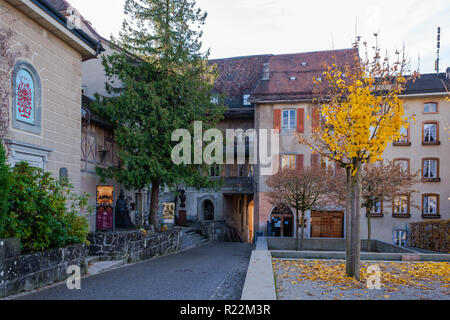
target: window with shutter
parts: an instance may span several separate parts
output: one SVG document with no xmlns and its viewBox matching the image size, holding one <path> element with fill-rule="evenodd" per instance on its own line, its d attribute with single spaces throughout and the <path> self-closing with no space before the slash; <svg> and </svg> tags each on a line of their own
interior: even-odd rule
<svg viewBox="0 0 450 320">
<path fill-rule="evenodd" d="M 281 165 L 282 169 L 294 169 L 296 166 L 296 156 L 294 155 L 281 155 Z"/>
<path fill-rule="evenodd" d="M 298 173 L 299 171 L 299 173 L 303 171 L 303 167 L 304 155 L 302 154 L 298 154 L 296 157 L 296 169 Z"/>
<path fill-rule="evenodd" d="M 296 121 L 297 123 L 296 116 L 296 110 L 290 109 L 292 110 L 283 110 L 282 113 L 282 119 L 281 124 L 282 128 L 282 132 L 286 133 L 290 133 L 296 129 Z"/>
<path fill-rule="evenodd" d="M 312 110 L 312 128 L 315 130 L 319 128 L 320 124 L 320 111 L 318 107 L 314 107 Z"/>
<path fill-rule="evenodd" d="M 320 158 L 319 154 L 312 154 L 311 157 L 311 168 L 314 170 L 318 170 L 320 167 Z"/>
<path fill-rule="evenodd" d="M 280 130 L 281 128 L 281 110 L 279 109 L 275 109 L 274 112 L 274 123 L 273 128 L 276 130 Z"/>
<path fill-rule="evenodd" d="M 298 110 L 297 108 L 297 132 L 300 133 L 304 133 L 304 110 L 303 108 L 299 108 Z"/>
</svg>

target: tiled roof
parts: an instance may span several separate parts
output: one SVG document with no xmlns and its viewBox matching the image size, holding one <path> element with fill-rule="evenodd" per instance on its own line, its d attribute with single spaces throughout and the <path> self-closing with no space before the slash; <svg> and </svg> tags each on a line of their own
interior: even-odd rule
<svg viewBox="0 0 450 320">
<path fill-rule="evenodd" d="M 243 94 L 251 94 L 262 77 L 262 71 L 264 63 L 267 63 L 271 56 L 272 55 L 258 55 L 256 56 L 251 56 L 209 60 L 209 63 L 217 66 L 219 74 L 214 87 L 215 91 L 226 96 L 226 103 L 230 108 L 243 107 Z"/>
<path fill-rule="evenodd" d="M 448 92 L 450 89 L 450 79 L 446 79 L 446 73 L 442 73 L 438 74 L 435 73 L 431 74 L 423 74 L 417 79 L 413 82 L 408 80 L 406 90 L 402 93 L 407 94 L 414 94 L 433 93 L 437 93 Z"/>
<path fill-rule="evenodd" d="M 81 18 L 82 24 L 81 29 L 85 32 L 90 36 L 98 41 L 103 40 L 105 40 L 92 26 L 88 20 L 86 20 L 82 15 Z M 72 7 L 71 5 L 68 1 L 64 0 L 46 0 L 46 1 L 62 14 L 66 14 L 67 10 Z M 75 10 L 76 8 L 73 7 Z"/>
<path fill-rule="evenodd" d="M 339 66 L 347 65 L 352 63 L 354 49 L 342 49 L 340 50 L 334 50 L 292 54 L 276 55 L 271 56 L 269 60 L 270 79 L 260 81 L 252 94 L 251 100 L 254 102 L 265 101 L 277 101 L 296 100 L 311 99 L 313 96 L 313 91 L 315 87 L 313 80 L 316 77 L 321 77 L 324 70 L 324 63 L 329 65 L 335 63 Z"/>
<path fill-rule="evenodd" d="M 71 6 L 67 1 L 63 0 L 47 0 L 47 2 L 53 6 L 56 9 L 61 12 L 64 11 L 65 11 Z"/>
</svg>

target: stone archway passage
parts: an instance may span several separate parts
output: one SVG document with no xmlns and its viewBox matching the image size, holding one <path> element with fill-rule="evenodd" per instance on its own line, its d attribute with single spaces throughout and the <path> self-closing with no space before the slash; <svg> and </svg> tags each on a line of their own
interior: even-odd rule
<svg viewBox="0 0 450 320">
<path fill-rule="evenodd" d="M 213 202 L 209 200 L 205 200 L 203 203 L 203 206 L 204 220 L 210 220 L 208 221 L 214 220 L 214 206 Z"/>
<path fill-rule="evenodd" d="M 272 210 L 270 223 L 271 223 L 272 236 L 277 237 L 292 237 L 294 234 L 294 216 L 290 208 L 284 205 L 279 205 Z"/>
</svg>

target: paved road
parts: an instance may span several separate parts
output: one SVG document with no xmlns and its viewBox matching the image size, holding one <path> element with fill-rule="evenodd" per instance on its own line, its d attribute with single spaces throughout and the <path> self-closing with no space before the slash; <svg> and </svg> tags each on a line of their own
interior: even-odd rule
<svg viewBox="0 0 450 320">
<path fill-rule="evenodd" d="M 17 299 L 38 300 L 56 299 L 61 300 L 131 299 L 136 300 L 146 299 L 155 300 L 160 299 L 164 300 L 221 299 L 239 299 L 241 294 L 252 246 L 241 243 L 229 243 L 213 242 L 203 246 L 181 253 L 127 266 L 81 279 L 81 290 L 68 290 L 64 284 L 23 296 Z"/>
</svg>

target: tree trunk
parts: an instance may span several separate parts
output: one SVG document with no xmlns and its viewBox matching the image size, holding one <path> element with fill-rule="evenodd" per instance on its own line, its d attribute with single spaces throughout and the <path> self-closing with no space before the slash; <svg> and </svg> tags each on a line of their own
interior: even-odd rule
<svg viewBox="0 0 450 320">
<path fill-rule="evenodd" d="M 150 224 L 154 226 L 155 230 L 157 230 L 159 226 L 158 219 L 159 196 L 160 187 L 160 183 L 159 179 L 152 181 L 151 194 L 150 215 L 149 220 Z"/>
<path fill-rule="evenodd" d="M 368 231 L 368 244 L 367 251 L 370 252 L 371 252 L 371 215 L 370 210 L 369 208 L 368 217 L 367 223 Z"/>
<path fill-rule="evenodd" d="M 346 171 L 347 175 L 346 194 L 346 201 L 345 224 L 345 233 L 346 255 L 346 274 L 349 274 L 350 266 L 350 254 L 351 232 L 351 212 L 352 190 L 352 180 L 351 169 L 347 167 Z"/>
<path fill-rule="evenodd" d="M 361 247 L 360 232 L 360 221 L 361 199 L 361 162 L 356 160 L 356 173 L 354 177 L 353 176 L 354 183 L 352 184 L 354 196 L 352 208 L 352 217 L 351 228 L 352 232 L 351 239 L 351 253 L 350 251 L 351 259 L 350 272 L 349 276 L 353 277 L 357 280 L 360 280 L 360 251 Z"/>
<path fill-rule="evenodd" d="M 300 246 L 300 250 L 303 250 L 303 246 L 304 232 L 304 223 L 305 219 L 304 218 L 304 211 L 302 211 L 301 214 L 301 226 L 300 224 L 301 230 Z"/>
<path fill-rule="evenodd" d="M 299 211 L 300 210 L 296 209 L 296 241 L 295 248 L 297 252 L 299 250 L 299 246 L 298 242 L 299 238 L 298 230 L 299 224 Z"/>
<path fill-rule="evenodd" d="M 355 200 L 356 196 L 355 191 L 356 181 L 354 176 L 352 176 L 351 169 L 350 170 L 350 198 L 349 229 L 349 253 L 347 267 L 348 265 L 347 275 L 351 277 L 355 276 L 354 275 L 353 271 L 354 267 L 354 253 L 353 255 L 354 249 L 355 249 L 353 244 L 354 238 L 354 231 L 353 229 L 355 217 L 354 218 L 355 212 Z"/>
</svg>

